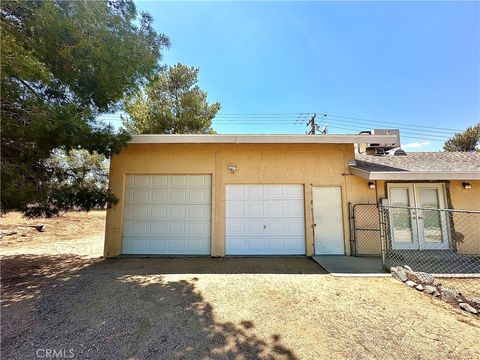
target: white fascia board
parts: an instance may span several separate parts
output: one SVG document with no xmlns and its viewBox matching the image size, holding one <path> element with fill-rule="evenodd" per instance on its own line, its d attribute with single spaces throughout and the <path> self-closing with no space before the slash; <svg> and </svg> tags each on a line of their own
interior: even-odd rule
<svg viewBox="0 0 480 360">
<path fill-rule="evenodd" d="M 372 171 L 372 172 L 354 167 L 350 167 L 351 174 L 370 180 L 423 180 L 427 181 L 432 180 L 480 180 L 480 172 L 452 172 L 430 171 L 386 171 L 388 172 Z"/>
<path fill-rule="evenodd" d="M 144 135 L 133 135 L 130 141 L 131 144 L 176 143 L 226 143 L 237 144 L 268 143 L 312 143 L 337 144 L 370 143 L 387 143 L 396 141 L 396 135 L 386 135 L 350 134 L 344 135 L 340 134 L 324 135 L 235 135 L 188 135 L 178 134 L 166 135 L 146 134 Z"/>
</svg>

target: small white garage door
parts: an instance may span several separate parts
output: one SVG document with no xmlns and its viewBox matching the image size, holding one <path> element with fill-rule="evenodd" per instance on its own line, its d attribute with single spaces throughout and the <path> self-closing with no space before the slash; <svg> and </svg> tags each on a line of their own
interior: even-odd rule
<svg viewBox="0 0 480 360">
<path fill-rule="evenodd" d="M 196 255 L 210 255 L 211 216 L 211 175 L 127 175 L 126 180 L 122 254 Z"/>
<path fill-rule="evenodd" d="M 226 255 L 305 255 L 305 249 L 304 190 L 302 185 L 227 185 L 226 190 Z"/>
</svg>

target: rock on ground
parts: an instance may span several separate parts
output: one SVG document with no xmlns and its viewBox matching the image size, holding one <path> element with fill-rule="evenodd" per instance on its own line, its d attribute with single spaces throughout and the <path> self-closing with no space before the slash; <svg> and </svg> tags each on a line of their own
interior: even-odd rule
<svg viewBox="0 0 480 360">
<path fill-rule="evenodd" d="M 464 310 L 474 314 L 478 314 L 478 309 L 477 311 L 474 307 L 467 303 L 462 303 L 464 302 L 460 303 L 459 302 L 459 306 Z"/>
</svg>

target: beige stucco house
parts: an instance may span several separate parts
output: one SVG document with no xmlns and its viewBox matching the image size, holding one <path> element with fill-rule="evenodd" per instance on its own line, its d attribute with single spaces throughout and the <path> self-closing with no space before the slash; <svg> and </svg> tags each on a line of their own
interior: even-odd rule
<svg viewBox="0 0 480 360">
<path fill-rule="evenodd" d="M 131 254 L 136 255 L 205 255 L 216 256 L 253 255 L 318 255 L 351 254 L 350 239 L 349 203 L 389 201 L 402 205 L 480 210 L 480 154 L 436 153 L 413 153 L 402 156 L 375 156 L 355 153 L 355 144 L 395 143 L 395 135 L 362 135 L 135 135 L 126 148 L 112 158 L 110 172 L 110 189 L 119 199 L 119 203 L 108 211 L 104 255 L 108 257 Z M 477 237 L 464 242 L 459 250 L 466 253 L 480 253 Z"/>
</svg>

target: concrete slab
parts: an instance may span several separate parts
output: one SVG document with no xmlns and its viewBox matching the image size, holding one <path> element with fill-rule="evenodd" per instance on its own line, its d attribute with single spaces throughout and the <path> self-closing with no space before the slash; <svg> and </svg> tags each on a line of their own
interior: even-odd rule
<svg viewBox="0 0 480 360">
<path fill-rule="evenodd" d="M 361 277 L 366 276 L 390 276 L 390 274 L 385 272 L 382 267 L 381 257 L 364 257 L 344 256 L 332 255 L 330 256 L 313 256 L 312 259 L 318 263 L 333 276 L 357 276 Z"/>
</svg>

